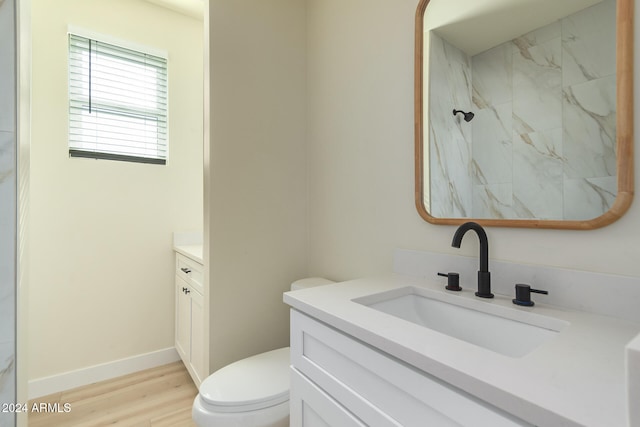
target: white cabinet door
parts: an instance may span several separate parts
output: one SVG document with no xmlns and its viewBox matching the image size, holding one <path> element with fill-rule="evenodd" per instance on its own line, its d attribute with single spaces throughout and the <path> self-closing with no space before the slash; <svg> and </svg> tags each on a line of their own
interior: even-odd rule
<svg viewBox="0 0 640 427">
<path fill-rule="evenodd" d="M 204 328 L 204 314 L 203 295 L 194 290 L 190 293 L 191 299 L 191 332 L 190 336 L 191 346 L 191 354 L 190 363 L 197 379 L 193 379 L 198 385 L 203 381 L 206 375 L 205 370 Z"/>
<path fill-rule="evenodd" d="M 203 296 L 191 285 L 187 283 L 180 277 L 176 275 L 176 313 L 175 336 L 175 345 L 178 352 L 194 382 L 198 387 L 206 376 L 205 367 L 205 360 L 206 354 L 204 346 L 204 313 Z"/>
<path fill-rule="evenodd" d="M 191 298 L 185 291 L 189 286 L 180 278 L 177 275 L 175 280 L 176 286 L 176 307 L 175 342 L 176 348 L 180 356 L 186 364 L 190 358 L 191 348 L 190 344 L 191 338 Z"/>
<path fill-rule="evenodd" d="M 291 368 L 291 386 L 296 392 L 291 394 L 290 407 L 290 425 L 298 427 L 366 427 L 356 417 L 334 400 L 322 390 L 298 372 L 295 368 Z"/>
</svg>

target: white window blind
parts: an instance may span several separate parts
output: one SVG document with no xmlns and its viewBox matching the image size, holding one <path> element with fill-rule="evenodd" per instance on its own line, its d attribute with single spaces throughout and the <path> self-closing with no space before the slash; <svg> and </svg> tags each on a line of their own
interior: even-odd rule
<svg viewBox="0 0 640 427">
<path fill-rule="evenodd" d="M 69 154 L 73 157 L 84 157 L 161 164 L 165 164 L 167 155 L 167 59 L 72 34 L 69 34 Z"/>
</svg>

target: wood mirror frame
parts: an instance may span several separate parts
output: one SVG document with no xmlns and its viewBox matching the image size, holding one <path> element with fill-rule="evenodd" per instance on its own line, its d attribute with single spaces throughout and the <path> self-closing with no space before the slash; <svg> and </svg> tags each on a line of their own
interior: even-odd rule
<svg viewBox="0 0 640 427">
<path fill-rule="evenodd" d="M 616 93 L 617 195 L 612 207 L 601 216 L 588 220 L 499 219 L 477 218 L 437 218 L 430 215 L 423 204 L 424 184 L 424 133 L 425 125 L 423 117 L 423 93 L 424 83 L 423 78 L 424 64 L 423 60 L 424 24 L 424 15 L 430 0 L 420 0 L 416 11 L 415 30 L 415 201 L 418 212 L 423 219 L 433 224 L 456 225 L 472 220 L 484 226 L 587 230 L 603 227 L 619 219 L 628 209 L 632 202 L 634 190 L 633 111 L 633 28 L 634 0 L 617 0 L 616 13 Z"/>
</svg>

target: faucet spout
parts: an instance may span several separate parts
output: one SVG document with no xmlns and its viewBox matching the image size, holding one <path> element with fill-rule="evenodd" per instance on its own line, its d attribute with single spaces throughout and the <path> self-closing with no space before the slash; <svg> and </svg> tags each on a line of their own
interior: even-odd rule
<svg viewBox="0 0 640 427">
<path fill-rule="evenodd" d="M 486 298 L 493 298 L 494 296 L 491 292 L 490 273 L 488 267 L 488 239 L 485 231 L 482 226 L 474 222 L 466 222 L 457 229 L 452 240 L 452 247 L 460 248 L 463 237 L 467 231 L 474 230 L 478 236 L 480 243 L 480 254 L 479 256 L 480 268 L 478 272 L 478 292 L 476 292 L 476 296 Z"/>
</svg>

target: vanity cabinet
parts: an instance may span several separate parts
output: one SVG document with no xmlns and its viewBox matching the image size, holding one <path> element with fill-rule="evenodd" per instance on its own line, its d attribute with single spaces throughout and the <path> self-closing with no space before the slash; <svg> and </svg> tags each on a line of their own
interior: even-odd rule
<svg viewBox="0 0 640 427">
<path fill-rule="evenodd" d="M 204 266 L 176 252 L 175 299 L 175 346 L 194 382 L 198 387 L 206 376 L 205 367 L 204 328 L 204 304 L 202 283 L 203 279 L 203 267 Z"/>
<path fill-rule="evenodd" d="M 292 373 L 290 402 L 291 406 L 291 425 L 308 427 L 325 426 L 416 426 L 435 425 L 440 427 L 455 426 L 527 426 L 531 425 L 481 400 L 397 359 L 296 310 L 291 311 L 291 349 Z"/>
</svg>

